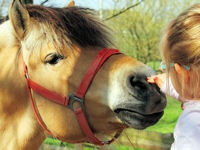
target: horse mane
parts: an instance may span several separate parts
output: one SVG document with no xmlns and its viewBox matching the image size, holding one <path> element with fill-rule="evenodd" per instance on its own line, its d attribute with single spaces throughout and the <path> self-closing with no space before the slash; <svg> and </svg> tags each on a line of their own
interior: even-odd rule
<svg viewBox="0 0 200 150">
<path fill-rule="evenodd" d="M 108 47 L 113 44 L 110 37 L 109 28 L 107 27 L 97 19 L 90 9 L 75 7 L 57 8 L 47 7 L 36 5 L 28 5 L 27 8 L 28 11 L 30 16 L 34 22 L 34 24 L 42 23 L 51 28 L 53 33 L 56 33 L 57 38 L 61 40 L 66 39 L 66 41 L 70 42 L 71 43 L 75 43 L 82 47 L 87 47 L 91 46 L 104 47 L 102 48 Z"/>
</svg>

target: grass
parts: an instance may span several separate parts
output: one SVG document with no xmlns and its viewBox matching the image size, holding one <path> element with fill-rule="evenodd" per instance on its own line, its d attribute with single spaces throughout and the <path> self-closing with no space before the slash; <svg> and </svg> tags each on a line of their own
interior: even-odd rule
<svg viewBox="0 0 200 150">
<path fill-rule="evenodd" d="M 74 144 L 62 143 L 61 145 L 61 141 L 58 140 L 53 138 L 47 138 L 44 143 L 47 144 L 52 145 L 65 147 L 73 149 L 74 148 Z M 132 148 L 127 146 L 121 145 L 119 146 L 114 146 L 116 150 L 145 150 L 147 149 L 137 148 Z M 88 144 L 88 147 L 84 147 L 84 150 L 96 150 L 96 148 L 93 148 L 95 147 L 91 144 Z M 91 145 L 91 147 L 89 146 Z"/>
<path fill-rule="evenodd" d="M 65 143 L 53 138 L 48 138 L 43 142 L 46 144 L 58 146 L 61 146 L 70 148 L 74 148 L 74 144 L 71 144 Z"/>
<path fill-rule="evenodd" d="M 120 145 L 122 146 L 115 146 L 115 150 L 145 150 L 147 149 L 137 148 L 131 148 L 126 146 Z M 84 150 L 94 150 L 94 148 L 84 148 Z M 96 150 L 96 149 L 95 148 L 95 150 Z"/>
</svg>

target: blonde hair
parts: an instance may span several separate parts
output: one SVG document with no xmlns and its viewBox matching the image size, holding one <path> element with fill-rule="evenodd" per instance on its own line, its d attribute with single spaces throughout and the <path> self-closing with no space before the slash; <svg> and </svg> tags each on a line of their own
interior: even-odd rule
<svg viewBox="0 0 200 150">
<path fill-rule="evenodd" d="M 170 63 L 172 62 L 177 63 L 181 65 L 189 65 L 195 73 L 197 77 L 194 82 L 194 83 L 191 82 L 193 89 L 189 92 L 193 92 L 193 97 L 197 98 L 198 97 L 199 99 L 200 92 L 198 89 L 200 82 L 199 84 L 200 74 L 200 21 L 200 4 L 196 4 L 191 7 L 179 15 L 175 20 L 171 21 L 166 30 L 161 41 L 161 55 L 163 59 L 166 64 L 166 68 L 168 75 L 169 75 L 173 78 L 174 82 L 173 82 L 176 86 L 180 86 L 184 89 L 184 81 L 178 82 L 178 76 L 174 69 L 175 68 L 170 68 Z M 184 96 L 183 90 L 182 89 L 180 95 Z"/>
</svg>

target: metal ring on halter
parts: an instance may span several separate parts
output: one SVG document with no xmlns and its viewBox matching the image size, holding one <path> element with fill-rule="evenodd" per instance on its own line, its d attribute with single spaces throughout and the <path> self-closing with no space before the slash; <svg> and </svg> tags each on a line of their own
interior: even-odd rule
<svg viewBox="0 0 200 150">
<path fill-rule="evenodd" d="M 71 94 L 69 97 L 69 103 L 68 108 L 70 108 L 73 112 L 74 110 L 74 109 L 73 105 L 75 101 L 78 102 L 79 102 L 79 103 L 82 109 L 83 108 L 84 108 L 83 100 L 78 97 L 74 94 Z"/>
</svg>

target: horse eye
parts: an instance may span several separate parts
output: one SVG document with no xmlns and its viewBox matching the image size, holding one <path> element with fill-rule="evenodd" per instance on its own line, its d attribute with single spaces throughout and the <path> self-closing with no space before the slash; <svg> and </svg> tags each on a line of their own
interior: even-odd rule
<svg viewBox="0 0 200 150">
<path fill-rule="evenodd" d="M 64 56 L 63 56 L 59 54 L 50 54 L 48 55 L 47 55 L 45 59 L 45 63 L 47 63 L 53 65 L 57 64 L 59 61 L 60 60 L 64 59 Z"/>
</svg>

